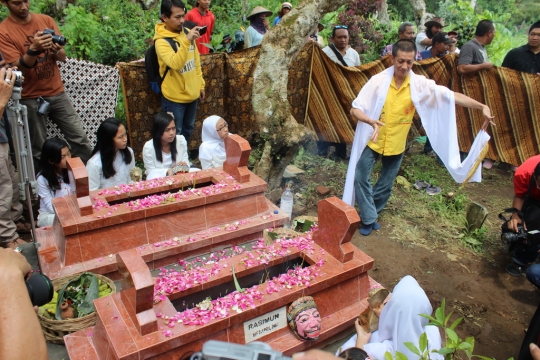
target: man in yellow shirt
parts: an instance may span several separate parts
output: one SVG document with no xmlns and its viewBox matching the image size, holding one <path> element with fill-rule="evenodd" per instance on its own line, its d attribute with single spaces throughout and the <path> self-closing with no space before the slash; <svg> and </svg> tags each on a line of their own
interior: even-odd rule
<svg viewBox="0 0 540 360">
<path fill-rule="evenodd" d="M 377 219 L 378 215 L 384 208 L 391 194 L 392 188 L 400 166 L 405 149 L 407 136 L 416 110 L 422 119 L 430 119 L 424 126 L 429 136 L 441 140 L 436 150 L 442 154 L 441 158 L 456 181 L 463 181 L 470 168 L 461 169 L 461 162 L 458 167 L 454 160 L 459 154 L 455 121 L 455 104 L 483 111 L 485 121 L 477 140 L 485 144 L 489 138 L 484 132 L 492 118 L 490 108 L 462 94 L 455 93 L 445 87 L 436 85 L 433 81 L 411 72 L 417 50 L 413 40 L 401 39 L 393 45 L 392 54 L 393 66 L 372 77 L 360 92 L 352 106 L 351 113 L 352 117 L 362 123 L 357 125 L 344 193 L 344 201 L 350 203 L 350 198 L 355 197 L 360 209 L 362 224 L 359 232 L 366 237 L 374 230 L 380 229 Z M 380 156 L 382 163 L 382 169 L 377 183 L 372 187 L 370 183 L 371 172 L 375 163 Z M 465 159 L 464 164 L 468 165 L 472 161 Z M 478 154 L 471 151 L 471 157 Z"/>
<path fill-rule="evenodd" d="M 162 111 L 172 112 L 175 120 L 177 135 L 183 135 L 189 145 L 190 137 L 194 127 L 198 99 L 203 100 L 205 95 L 204 89 L 205 85 L 200 64 L 200 57 L 195 41 L 200 38 L 199 30 L 201 27 L 195 26 L 185 34 L 183 27 L 185 16 L 185 4 L 180 0 L 163 0 L 161 5 L 162 23 L 156 24 L 154 38 L 156 51 L 160 68 L 160 75 L 163 76 L 169 67 L 161 85 L 162 99 Z M 166 38 L 173 39 L 176 45 L 174 49 Z"/>
</svg>

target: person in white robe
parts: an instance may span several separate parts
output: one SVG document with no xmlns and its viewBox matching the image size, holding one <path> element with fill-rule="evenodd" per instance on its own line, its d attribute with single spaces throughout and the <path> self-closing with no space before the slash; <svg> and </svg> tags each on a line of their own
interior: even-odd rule
<svg viewBox="0 0 540 360">
<path fill-rule="evenodd" d="M 226 154 L 224 140 L 229 135 L 227 122 L 219 116 L 214 115 L 205 119 L 203 123 L 202 136 L 202 142 L 199 148 L 199 159 L 203 170 L 211 168 L 222 167 L 224 162 L 226 159 Z"/>
<path fill-rule="evenodd" d="M 416 280 L 411 276 L 407 275 L 401 279 L 394 288 L 390 300 L 384 307 L 381 313 L 378 330 L 370 334 L 365 332 L 362 327 L 355 322 L 357 334 L 344 343 L 338 351 L 343 351 L 352 347 L 357 347 L 365 350 L 372 359 L 385 359 L 385 353 L 389 352 L 394 356 L 398 351 L 406 355 L 409 360 L 420 359 L 417 355 L 413 354 L 403 343 L 410 342 L 418 348 L 421 334 L 426 333 L 431 360 L 445 359 L 442 355 L 432 352 L 432 350 L 439 350 L 442 346 L 441 336 L 438 327 L 428 324 L 428 319 L 419 314 L 432 315 L 433 309 L 427 296 Z"/>
<path fill-rule="evenodd" d="M 358 202 L 362 222 L 360 233 L 366 236 L 381 227 L 376 220 L 389 199 L 394 181 L 397 175 L 405 147 L 406 135 L 395 147 L 404 149 L 395 156 L 386 156 L 384 149 L 388 142 L 398 140 L 389 138 L 390 130 L 398 125 L 407 126 L 406 131 L 411 127 L 412 119 L 408 124 L 388 123 L 383 122 L 396 104 L 385 104 L 390 90 L 399 91 L 400 86 L 405 83 L 409 88 L 409 95 L 410 106 L 404 106 L 409 110 L 418 112 L 428 137 L 434 140 L 434 150 L 439 156 L 454 180 L 461 183 L 466 180 L 478 181 L 482 179 L 479 167 L 470 178 L 470 172 L 478 163 L 477 159 L 491 137 L 485 131 L 493 118 L 489 107 L 460 93 L 456 93 L 443 86 L 439 86 L 433 81 L 411 71 L 415 59 L 416 47 L 412 40 L 402 39 L 394 44 L 392 58 L 393 66 L 374 76 L 368 81 L 352 104 L 351 116 L 358 121 L 352 148 L 342 201 L 354 207 L 354 199 Z M 468 157 L 462 162 L 459 153 L 455 109 L 455 104 L 482 111 L 485 121 L 476 128 L 479 132 L 473 143 Z M 383 166 L 379 179 L 373 187 L 368 181 L 375 161 L 382 155 Z M 385 126 L 388 131 L 381 143 L 378 139 L 380 128 Z M 398 122 L 403 120 L 398 116 L 394 116 Z M 388 110 L 384 114 L 385 105 Z"/>
</svg>

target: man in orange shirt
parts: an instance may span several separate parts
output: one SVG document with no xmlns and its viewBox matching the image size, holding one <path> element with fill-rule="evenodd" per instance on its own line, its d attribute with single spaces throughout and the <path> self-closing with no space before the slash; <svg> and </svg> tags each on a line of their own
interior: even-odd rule
<svg viewBox="0 0 540 360">
<path fill-rule="evenodd" d="M 92 149 L 79 116 L 65 91 L 57 62 L 66 62 L 66 53 L 63 48 L 64 42 L 53 41 L 52 35 L 42 33 L 46 28 L 54 30 L 56 35 L 61 35 L 57 25 L 51 17 L 42 14 L 30 13 L 30 0 L 1 0 L 2 4 L 9 10 L 9 14 L 0 24 L 0 50 L 6 63 L 16 67 L 26 76 L 23 84 L 21 104 L 27 106 L 28 116 L 28 123 L 34 163 L 37 164 L 41 154 L 41 148 L 47 137 L 46 127 L 48 118 L 59 127 L 68 143 L 74 157 L 80 157 L 84 164 L 90 157 Z M 41 97 L 50 104 L 48 114 L 38 112 L 38 100 Z"/>
<path fill-rule="evenodd" d="M 185 21 L 192 21 L 201 27 L 206 26 L 207 28 L 206 33 L 200 36 L 200 37 L 197 41 L 197 47 L 200 54 L 209 54 L 209 48 L 203 44 L 208 43 L 209 45 L 214 26 L 215 18 L 213 14 L 209 9 L 210 4 L 211 0 L 198 0 L 195 7 L 186 14 Z"/>
</svg>

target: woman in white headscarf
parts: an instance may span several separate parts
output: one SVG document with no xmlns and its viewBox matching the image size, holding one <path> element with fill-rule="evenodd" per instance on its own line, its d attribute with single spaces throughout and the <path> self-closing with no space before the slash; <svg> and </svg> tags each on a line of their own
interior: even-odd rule
<svg viewBox="0 0 540 360">
<path fill-rule="evenodd" d="M 214 115 L 205 119 L 203 123 L 202 134 L 202 142 L 199 149 L 199 158 L 203 170 L 211 168 L 221 167 L 226 159 L 226 154 L 225 150 L 224 139 L 229 135 L 227 122 L 219 116 Z"/>
<path fill-rule="evenodd" d="M 420 359 L 417 355 L 413 354 L 403 343 L 410 342 L 418 348 L 421 334 L 425 332 L 427 336 L 430 359 L 434 360 L 445 359 L 442 355 L 430 351 L 441 349 L 441 338 L 438 327 L 427 324 L 429 320 L 419 315 L 424 314 L 431 315 L 433 310 L 428 298 L 424 291 L 412 276 L 407 275 L 396 285 L 390 299 L 381 312 L 378 331 L 371 334 L 365 332 L 361 326 L 356 326 L 357 335 L 349 340 L 340 350 L 344 350 L 348 347 L 354 346 L 364 349 L 369 355 L 371 359 L 383 360 L 385 352 L 390 352 L 394 357 L 397 351 L 406 355 L 409 360 Z"/>
</svg>

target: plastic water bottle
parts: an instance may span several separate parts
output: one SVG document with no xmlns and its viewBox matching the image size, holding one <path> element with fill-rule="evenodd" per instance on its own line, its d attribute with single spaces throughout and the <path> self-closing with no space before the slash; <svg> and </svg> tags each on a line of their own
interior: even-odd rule
<svg viewBox="0 0 540 360">
<path fill-rule="evenodd" d="M 280 209 L 289 217 L 289 220 L 285 226 L 287 228 L 289 228 L 292 214 L 293 204 L 294 198 L 293 200 L 293 195 L 291 191 L 289 186 L 287 186 L 286 190 L 282 193 L 280 205 Z"/>
</svg>

